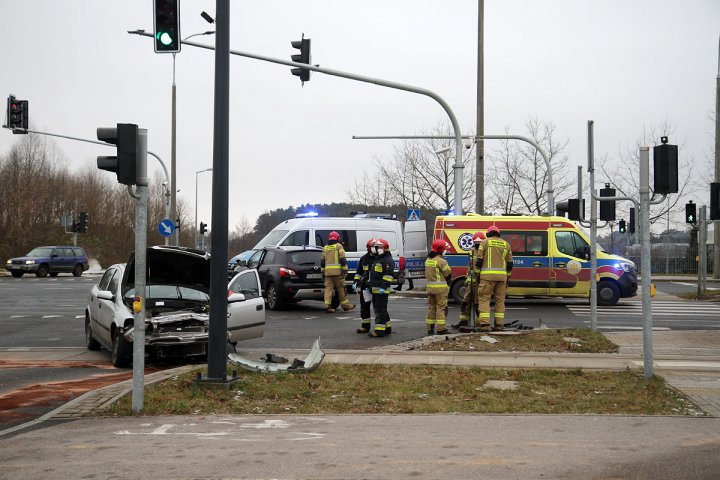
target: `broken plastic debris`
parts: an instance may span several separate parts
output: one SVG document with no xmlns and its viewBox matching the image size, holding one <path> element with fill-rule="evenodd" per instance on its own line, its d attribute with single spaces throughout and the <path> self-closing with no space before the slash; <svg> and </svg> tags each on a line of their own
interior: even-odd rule
<svg viewBox="0 0 720 480">
<path fill-rule="evenodd" d="M 487 335 L 482 335 L 480 338 L 481 341 L 484 341 L 493 344 L 498 342 L 498 340 L 494 338 Z"/>
<path fill-rule="evenodd" d="M 320 337 L 314 343 L 310 351 L 304 360 L 294 359 L 292 363 L 285 363 L 281 364 L 253 361 L 233 353 L 228 354 L 228 360 L 232 363 L 246 370 L 255 372 L 272 373 L 281 371 L 296 372 L 296 373 L 307 372 L 314 370 L 318 367 L 324 358 L 325 354 L 320 345 Z"/>
</svg>

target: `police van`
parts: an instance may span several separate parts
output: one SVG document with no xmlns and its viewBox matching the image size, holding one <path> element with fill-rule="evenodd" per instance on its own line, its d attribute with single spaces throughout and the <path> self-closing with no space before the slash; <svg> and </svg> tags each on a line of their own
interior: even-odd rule
<svg viewBox="0 0 720 480">
<path fill-rule="evenodd" d="M 590 243 L 585 233 L 574 223 L 563 217 L 551 216 L 481 216 L 474 213 L 460 216 L 437 216 L 432 239 L 443 239 L 450 243 L 451 247 L 445 257 L 452 268 L 451 296 L 458 302 L 462 301 L 469 260 L 468 253 L 473 247 L 472 235 L 477 231 L 485 232 L 490 226 L 495 225 L 500 229 L 501 237 L 509 243 L 513 257 L 513 269 L 508 282 L 507 296 L 590 297 Z M 637 293 L 637 272 L 635 264 L 628 259 L 608 253 L 599 248 L 597 252 L 598 305 L 615 305 L 620 298 L 634 297 Z"/>
<path fill-rule="evenodd" d="M 340 235 L 340 242 L 345 250 L 349 269 L 347 280 L 351 282 L 357 267 L 357 261 L 367 252 L 366 245 L 371 238 L 383 238 L 389 242 L 390 250 L 395 262 L 395 279 L 401 271 L 409 267 L 407 274 L 414 274 L 413 279 L 424 274 L 424 260 L 427 255 L 426 225 L 424 220 L 407 222 L 403 225 L 400 221 L 387 214 L 358 213 L 351 217 L 328 217 L 304 216 L 287 220 L 278 225 L 253 247 L 257 249 L 269 246 L 285 247 L 294 246 L 326 246 L 330 232 L 335 231 Z"/>
</svg>

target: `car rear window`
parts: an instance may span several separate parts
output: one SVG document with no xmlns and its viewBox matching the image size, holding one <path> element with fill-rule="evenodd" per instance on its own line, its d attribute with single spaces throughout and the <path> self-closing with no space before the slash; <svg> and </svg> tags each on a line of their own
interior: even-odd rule
<svg viewBox="0 0 720 480">
<path fill-rule="evenodd" d="M 85 252 L 80 248 L 73 248 L 73 250 L 75 254 L 75 256 L 80 257 L 81 257 L 85 256 Z"/>
<path fill-rule="evenodd" d="M 295 265 L 320 265 L 321 253 L 320 251 L 300 251 L 296 252 L 292 252 L 288 253 L 288 263 Z"/>
</svg>

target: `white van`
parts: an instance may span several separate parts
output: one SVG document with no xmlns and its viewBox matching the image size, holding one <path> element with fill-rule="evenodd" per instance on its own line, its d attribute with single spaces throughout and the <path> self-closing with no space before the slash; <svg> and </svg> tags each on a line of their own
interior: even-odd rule
<svg viewBox="0 0 720 480">
<path fill-rule="evenodd" d="M 330 232 L 335 231 L 340 234 L 340 241 L 344 246 L 349 269 L 347 280 L 352 281 L 359 258 L 366 253 L 366 244 L 370 238 L 384 238 L 389 242 L 392 255 L 395 261 L 395 275 L 397 279 L 398 271 L 406 269 L 406 258 L 424 260 L 427 254 L 426 226 L 424 220 L 407 222 L 403 233 L 403 224 L 396 219 L 384 218 L 370 214 L 359 214 L 354 217 L 319 217 L 295 218 L 282 222 L 264 237 L 254 248 L 257 249 L 269 246 L 303 246 L 307 245 L 323 247 L 326 243 Z"/>
</svg>

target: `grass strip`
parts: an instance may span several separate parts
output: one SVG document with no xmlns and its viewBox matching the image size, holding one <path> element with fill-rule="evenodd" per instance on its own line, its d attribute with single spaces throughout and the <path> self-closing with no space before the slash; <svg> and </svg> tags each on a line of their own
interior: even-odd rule
<svg viewBox="0 0 720 480">
<path fill-rule="evenodd" d="M 490 369 L 428 366 L 323 364 L 316 371 L 308 373 L 279 373 L 273 374 L 242 372 L 240 381 L 230 389 L 203 386 L 192 382 L 198 370 L 146 387 L 143 415 L 268 414 L 422 414 L 445 413 L 551 414 L 635 414 L 658 415 L 704 415 L 701 411 L 681 394 L 668 386 L 658 376 L 645 381 L 641 373 L 634 371 L 609 372 L 601 371 L 530 369 Z M 99 414 L 112 416 L 133 416 L 129 394 Z M 483 387 L 488 380 L 501 380 L 518 382 L 515 391 Z"/>
</svg>

